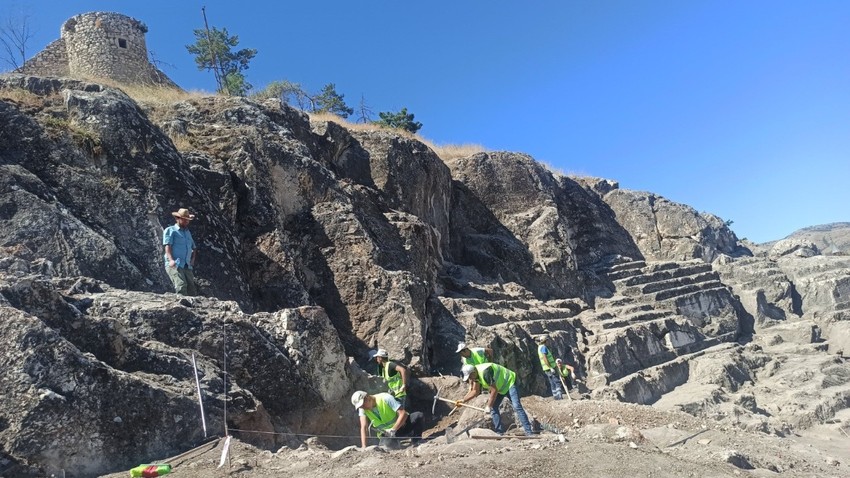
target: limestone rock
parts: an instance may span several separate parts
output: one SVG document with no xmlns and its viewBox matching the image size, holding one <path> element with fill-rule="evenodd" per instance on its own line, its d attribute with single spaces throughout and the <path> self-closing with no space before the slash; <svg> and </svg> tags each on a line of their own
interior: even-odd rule
<svg viewBox="0 0 850 478">
<path fill-rule="evenodd" d="M 651 260 L 686 260 L 698 258 L 711 263 L 719 254 L 740 255 L 750 255 L 749 251 L 739 245 L 736 236 L 720 218 L 711 214 L 699 213 L 691 207 L 673 202 L 651 193 L 616 189 L 604 195 L 604 199 L 614 212 L 619 223 L 628 230 L 644 257 Z"/>
<path fill-rule="evenodd" d="M 814 243 L 808 240 L 802 239 L 784 239 L 775 243 L 768 254 L 770 258 L 775 259 L 785 256 L 793 255 L 795 257 L 800 257 L 802 258 L 815 256 L 820 254 L 820 251 Z"/>
</svg>

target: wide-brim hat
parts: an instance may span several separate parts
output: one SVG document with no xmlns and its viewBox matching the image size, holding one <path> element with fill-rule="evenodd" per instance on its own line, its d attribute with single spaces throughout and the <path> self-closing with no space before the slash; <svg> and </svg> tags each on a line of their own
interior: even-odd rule
<svg viewBox="0 0 850 478">
<path fill-rule="evenodd" d="M 463 350 L 468 348 L 467 344 L 463 342 L 460 342 L 455 353 L 459 353 Z"/>
<path fill-rule="evenodd" d="M 191 221 L 195 219 L 195 215 L 191 214 L 190 214 L 189 210 L 185 208 L 182 208 L 177 211 L 171 213 L 173 217 L 178 218 L 186 219 Z"/>
</svg>

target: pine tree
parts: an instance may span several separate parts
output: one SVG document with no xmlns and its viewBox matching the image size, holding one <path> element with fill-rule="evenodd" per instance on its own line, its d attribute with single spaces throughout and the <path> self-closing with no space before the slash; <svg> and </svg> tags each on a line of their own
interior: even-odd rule
<svg viewBox="0 0 850 478">
<path fill-rule="evenodd" d="M 376 121 L 375 124 L 392 128 L 400 128 L 412 133 L 416 133 L 422 127 L 422 123 L 414 121 L 414 114 L 408 113 L 406 107 L 397 112 L 380 112 L 379 114 L 380 120 Z"/>
<path fill-rule="evenodd" d="M 195 29 L 194 33 L 196 40 L 194 44 L 186 45 L 187 50 L 195 56 L 195 60 L 199 70 L 217 71 L 217 81 L 220 76 L 220 93 L 225 93 L 234 96 L 244 96 L 251 87 L 242 72 L 248 69 L 250 60 L 257 54 L 257 49 L 243 49 L 236 51 L 232 50 L 239 44 L 238 35 L 230 36 L 226 28 L 218 29 L 214 27 L 208 31 L 204 29 Z"/>
<path fill-rule="evenodd" d="M 315 102 L 313 106 L 313 112 L 318 113 L 333 113 L 345 119 L 355 111 L 344 103 L 344 95 L 340 94 L 336 91 L 334 83 L 329 83 L 324 86 L 319 94 L 314 97 Z"/>
</svg>

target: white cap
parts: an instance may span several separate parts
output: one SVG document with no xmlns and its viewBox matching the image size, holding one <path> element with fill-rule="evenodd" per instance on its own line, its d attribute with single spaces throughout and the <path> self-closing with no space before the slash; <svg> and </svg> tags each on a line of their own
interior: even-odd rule
<svg viewBox="0 0 850 478">
<path fill-rule="evenodd" d="M 364 402 L 367 395 L 366 391 L 356 391 L 351 398 L 352 405 L 357 409 L 361 408 Z"/>
<path fill-rule="evenodd" d="M 558 359 L 557 357 L 556 362 L 558 364 L 562 363 L 562 361 L 559 357 Z"/>
<path fill-rule="evenodd" d="M 548 334 L 541 334 L 536 337 L 536 341 L 539 343 L 542 343 L 548 340 L 549 338 Z"/>
<path fill-rule="evenodd" d="M 458 347 L 455 353 L 458 353 L 467 348 L 468 348 L 466 343 L 462 342 L 461 341 L 458 345 Z"/>
<path fill-rule="evenodd" d="M 370 351 L 369 356 L 370 354 L 370 360 L 376 358 L 374 357 L 388 358 L 388 354 L 386 350 L 380 348 L 376 350 Z"/>
<path fill-rule="evenodd" d="M 476 370 L 474 366 L 473 365 L 465 364 L 461 369 L 462 379 L 464 382 L 468 381 L 470 374 Z"/>
</svg>

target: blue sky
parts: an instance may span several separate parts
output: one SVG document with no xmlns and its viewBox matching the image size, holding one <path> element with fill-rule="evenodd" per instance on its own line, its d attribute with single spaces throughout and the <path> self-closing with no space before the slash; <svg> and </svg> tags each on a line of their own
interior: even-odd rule
<svg viewBox="0 0 850 478">
<path fill-rule="evenodd" d="M 59 37 L 59 27 L 69 16 L 90 11 L 119 11 L 148 24 L 147 42 L 168 75 L 186 89 L 214 90 L 212 74 L 198 71 L 184 46 L 195 41 L 191 30 L 203 26 L 200 8 L 205 4 L 211 26 L 225 27 L 240 38 L 240 46 L 260 50 L 245 75 L 256 88 L 281 78 L 297 82 L 311 92 L 332 81 L 352 107 L 363 97 L 375 112 L 408 108 L 424 126 L 419 133 L 436 143 L 478 143 L 490 149 L 524 152 L 564 173 L 596 176 L 617 180 L 623 188 L 649 191 L 730 220 L 737 235 L 758 242 L 782 238 L 800 227 L 850 220 L 850 27 L 850 1 L 826 1 L 550 1 L 301 1 L 42 1 L 0 0 L 0 16 L 15 7 L 27 10 L 36 35 L 30 42 L 32 53 Z"/>
</svg>

